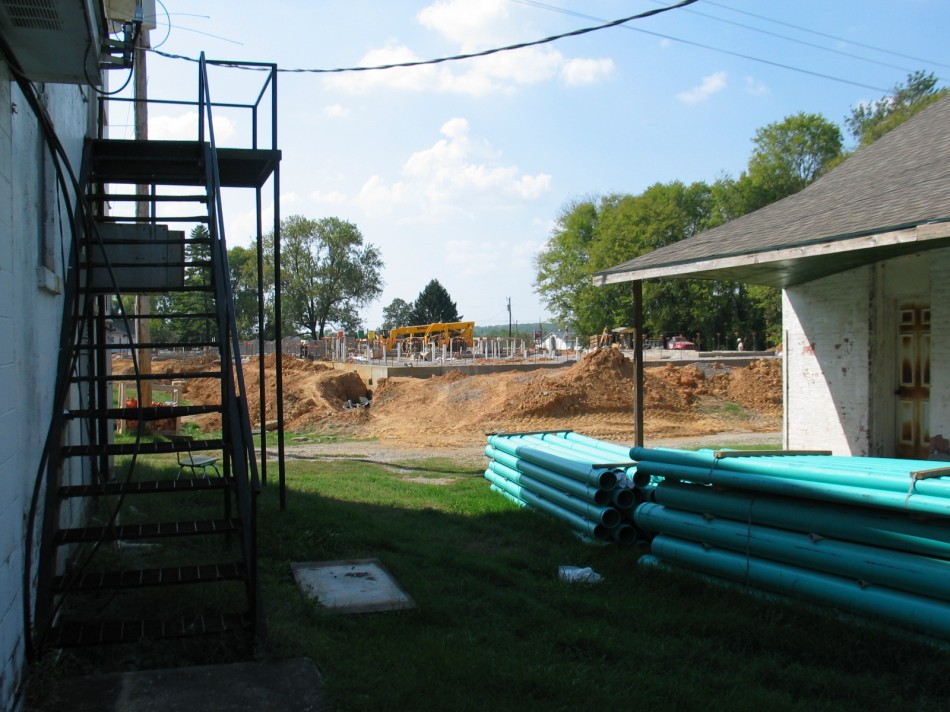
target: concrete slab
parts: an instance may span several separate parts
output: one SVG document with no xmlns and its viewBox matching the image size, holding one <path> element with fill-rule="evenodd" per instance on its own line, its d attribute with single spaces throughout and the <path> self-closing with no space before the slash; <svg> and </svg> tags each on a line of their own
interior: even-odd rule
<svg viewBox="0 0 950 712">
<path fill-rule="evenodd" d="M 292 563 L 292 568 L 298 584 L 305 594 L 318 600 L 323 606 L 336 612 L 347 613 L 359 613 L 398 610 L 413 607 L 414 603 L 411 598 L 399 585 L 378 559 L 366 559 L 320 562 Z"/>
<path fill-rule="evenodd" d="M 322 678 L 313 662 L 308 657 L 272 662 L 251 662 L 108 674 L 60 680 L 41 706 L 27 706 L 23 712 L 37 712 L 49 710 L 69 710 L 73 712 L 227 712 L 333 712 L 327 701 Z"/>
</svg>

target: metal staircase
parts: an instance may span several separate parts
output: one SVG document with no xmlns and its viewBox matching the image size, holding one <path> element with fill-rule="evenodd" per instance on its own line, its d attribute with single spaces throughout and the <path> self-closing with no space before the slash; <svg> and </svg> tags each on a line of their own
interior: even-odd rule
<svg viewBox="0 0 950 712">
<path fill-rule="evenodd" d="M 48 465 L 36 581 L 36 605 L 32 622 L 35 650 L 234 633 L 254 639 L 264 634 L 256 549 L 257 507 L 260 479 L 247 402 L 229 273 L 221 203 L 221 188 L 248 188 L 258 190 L 276 173 L 281 153 L 274 147 L 230 148 L 216 146 L 204 56 L 199 63 L 199 135 L 196 141 L 136 141 L 101 138 L 87 141 L 80 181 L 86 188 L 86 219 L 62 341 L 71 365 L 59 393 L 69 393 L 57 410 Z M 160 380 L 186 384 L 210 378 L 220 383 L 220 399 L 212 404 L 151 403 L 149 383 Z M 221 436 L 175 441 L 150 432 L 153 425 L 192 415 L 218 415 Z M 172 349 L 205 354 L 193 367 L 162 373 L 149 373 L 150 354 Z M 176 457 L 187 451 L 217 458 L 220 476 L 199 477 L 194 470 L 176 471 Z M 144 325 L 170 322 L 201 324 L 201 338 L 150 338 Z M 202 298 L 181 301 L 189 308 L 153 311 L 147 300 L 133 297 L 191 292 Z M 132 355 L 133 373 L 113 373 L 112 354 L 119 349 Z M 134 388 L 140 402 L 116 400 L 115 388 L 120 382 Z M 116 422 L 133 423 L 123 442 L 116 442 Z M 117 328 L 127 333 L 127 343 L 110 343 L 109 333 Z M 188 236 L 175 225 L 201 225 Z M 162 498 L 159 506 L 143 506 L 145 497 Z M 88 526 L 64 525 L 81 517 Z M 83 471 L 78 481 L 66 472 Z M 162 511 L 157 521 L 149 511 Z"/>
</svg>

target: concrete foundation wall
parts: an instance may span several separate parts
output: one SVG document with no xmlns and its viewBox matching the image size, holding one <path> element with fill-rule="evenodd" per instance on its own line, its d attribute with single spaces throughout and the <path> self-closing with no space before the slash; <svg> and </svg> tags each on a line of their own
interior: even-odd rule
<svg viewBox="0 0 950 712">
<path fill-rule="evenodd" d="M 382 379 L 393 377 L 430 378 L 456 371 L 471 375 L 489 374 L 510 371 L 531 371 L 541 369 L 567 368 L 574 365 L 575 361 L 524 363 L 477 364 L 434 366 L 387 365 L 335 361 L 330 363 L 334 369 L 357 372 L 367 385 L 372 387 Z M 701 358 L 676 355 L 672 358 L 648 360 L 644 361 L 644 368 L 652 368 L 663 367 L 671 363 L 677 365 L 726 363 L 731 367 L 744 367 L 762 358 L 774 358 L 773 352 L 748 352 L 741 357 L 735 356 L 735 352 L 725 352 L 719 358 L 713 351 Z M 632 353 L 624 353 L 628 359 L 632 359 Z"/>
<path fill-rule="evenodd" d="M 70 233 L 70 216 L 54 180 L 54 173 L 35 118 L 4 65 L 0 64 L 0 235 L 0 406 L 0 615 L 0 709 L 12 708 L 24 665 L 23 606 L 23 583 L 25 522 L 51 415 L 63 304 L 63 256 Z M 93 104 L 79 86 L 48 84 L 41 95 L 77 173 L 81 164 L 81 150 Z M 65 474 L 68 482 L 82 478 L 81 470 Z M 66 511 L 66 516 L 79 517 L 79 511 Z"/>
<path fill-rule="evenodd" d="M 527 371 L 550 368 L 561 368 L 573 365 L 574 362 L 544 363 L 532 364 L 511 364 L 489 365 L 479 364 L 435 366 L 383 365 L 335 361 L 330 364 L 337 370 L 354 371 L 371 387 L 375 386 L 380 380 L 391 377 L 429 378 L 457 371 L 470 375 L 493 373 L 508 371 Z"/>
</svg>

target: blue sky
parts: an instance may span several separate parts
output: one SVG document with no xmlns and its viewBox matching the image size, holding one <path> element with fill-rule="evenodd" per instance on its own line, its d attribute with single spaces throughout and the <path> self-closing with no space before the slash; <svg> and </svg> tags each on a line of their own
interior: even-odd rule
<svg viewBox="0 0 950 712">
<path fill-rule="evenodd" d="M 533 257 L 543 249 L 557 214 L 573 199 L 619 192 L 636 194 L 658 181 L 713 181 L 725 174 L 737 176 L 747 163 L 756 129 L 800 111 L 820 113 L 839 124 L 857 103 L 876 99 L 918 68 L 950 79 L 950 57 L 945 50 L 950 6 L 945 0 L 701 0 L 690 7 L 583 36 L 484 58 L 418 68 L 334 75 L 286 73 L 279 77 L 279 145 L 282 150 L 281 213 L 336 217 L 356 223 L 367 241 L 379 246 L 385 263 L 383 297 L 362 311 L 366 327 L 378 327 L 384 306 L 397 296 L 410 302 L 433 277 L 447 287 L 464 318 L 483 324 L 506 322 L 509 296 L 515 322 L 532 323 L 548 315 L 533 288 Z M 282 68 L 330 68 L 429 59 L 542 38 L 660 7 L 650 0 L 439 0 L 435 2 L 348 0 L 257 2 L 210 0 L 200 3 L 165 0 L 172 28 L 161 11 L 151 41 L 164 52 L 215 59 L 275 62 Z M 190 98 L 195 95 L 195 64 L 149 55 L 149 96 L 156 98 Z M 229 194 L 225 199 L 228 244 L 251 244 L 253 197 Z M 213 98 L 251 98 L 260 77 L 230 69 L 211 76 Z M 150 111 L 151 137 L 179 138 L 192 124 L 185 109 L 167 107 Z M 248 127 L 223 112 L 219 133 L 238 146 Z M 129 131 L 119 114 L 112 115 L 113 132 Z"/>
</svg>

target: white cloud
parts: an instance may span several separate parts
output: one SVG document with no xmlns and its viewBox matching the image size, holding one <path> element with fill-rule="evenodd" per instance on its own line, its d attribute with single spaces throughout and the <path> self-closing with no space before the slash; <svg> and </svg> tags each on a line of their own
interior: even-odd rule
<svg viewBox="0 0 950 712">
<path fill-rule="evenodd" d="M 445 244 L 445 257 L 447 264 L 456 266 L 459 276 L 488 274 L 497 270 L 500 266 L 500 260 L 504 253 L 498 244 L 488 241 L 456 240 L 448 240 Z"/>
<path fill-rule="evenodd" d="M 348 108 L 338 104 L 325 106 L 321 111 L 322 116 L 329 118 L 343 118 L 351 114 Z"/>
<path fill-rule="evenodd" d="M 326 78 L 329 87 L 356 93 L 382 88 L 390 90 L 443 92 L 480 97 L 493 93 L 512 93 L 520 87 L 553 80 L 559 77 L 569 86 L 588 84 L 602 79 L 615 69 L 611 59 L 568 58 L 552 46 L 533 46 L 511 51 L 500 52 L 466 61 L 381 71 L 344 73 Z M 440 0 L 419 11 L 417 18 L 421 24 L 459 47 L 457 52 L 465 53 L 508 44 L 519 38 L 514 35 L 518 28 L 508 18 L 508 0 Z M 391 42 L 386 46 L 369 51 L 359 60 L 359 66 L 378 66 L 420 61 L 421 57 L 407 46 Z"/>
<path fill-rule="evenodd" d="M 416 18 L 422 26 L 437 32 L 447 39 L 460 44 L 465 51 L 496 41 L 499 31 L 505 29 L 505 23 L 508 18 L 507 0 L 440 0 L 420 10 Z"/>
<path fill-rule="evenodd" d="M 501 270 L 520 271 L 531 265 L 534 255 L 540 250 L 542 242 L 530 240 L 513 243 L 504 240 L 503 241 L 486 240 L 448 240 L 444 243 L 445 259 L 448 264 L 456 267 L 456 276 L 464 276 L 497 273 Z"/>
<path fill-rule="evenodd" d="M 398 181 L 388 186 L 379 175 L 372 175 L 361 188 L 357 201 L 366 212 L 372 214 L 386 214 L 391 212 L 396 205 L 405 202 L 409 193 L 408 187 L 403 183 Z"/>
<path fill-rule="evenodd" d="M 463 118 L 453 118 L 443 124 L 440 131 L 443 137 L 427 148 L 412 153 L 403 164 L 401 179 L 390 182 L 376 174 L 364 183 L 357 201 L 367 212 L 378 213 L 397 209 L 416 218 L 436 218 L 452 215 L 472 216 L 476 208 L 489 209 L 511 204 L 512 200 L 535 200 L 551 189 L 551 176 L 545 173 L 523 174 L 516 165 L 507 165 L 502 162 L 502 154 L 486 140 L 472 136 L 469 122 Z"/>
<path fill-rule="evenodd" d="M 744 80 L 747 93 L 758 95 L 768 94 L 771 91 L 765 83 L 750 76 L 746 76 Z"/>
<path fill-rule="evenodd" d="M 534 176 L 525 175 L 520 177 L 515 184 L 514 188 L 516 193 L 521 197 L 529 200 L 539 198 L 550 189 L 551 181 L 551 176 L 547 174 L 539 174 Z"/>
<path fill-rule="evenodd" d="M 722 70 L 711 75 L 704 77 L 700 85 L 684 92 L 678 93 L 676 97 L 685 103 L 697 103 L 709 99 L 712 95 L 721 91 L 726 88 L 726 83 L 727 73 Z"/>
<path fill-rule="evenodd" d="M 337 205 L 346 202 L 347 197 L 343 192 L 335 190 L 324 192 L 317 190 L 311 193 L 311 200 L 317 203 L 331 205 Z"/>
<path fill-rule="evenodd" d="M 155 140 L 198 140 L 198 116 L 197 112 L 192 111 L 176 116 L 168 116 L 164 115 L 150 117 L 148 122 L 149 138 Z M 216 116 L 214 120 L 215 141 L 221 142 L 227 141 L 236 134 L 235 122 L 226 116 Z"/>
<path fill-rule="evenodd" d="M 569 86 L 592 84 L 598 82 L 612 74 L 615 68 L 614 62 L 610 59 L 594 59 L 583 58 L 568 60 L 561 69 L 561 75 L 565 84 Z"/>
<path fill-rule="evenodd" d="M 326 79 L 328 86 L 354 93 L 364 93 L 379 87 L 407 91 L 420 91 L 431 89 L 438 79 L 438 71 L 432 65 L 407 68 L 397 68 L 380 71 L 350 72 L 332 75 Z M 422 59 L 406 46 L 395 44 L 390 44 L 384 47 L 369 51 L 361 59 L 358 66 L 371 67 L 420 61 Z"/>
</svg>

